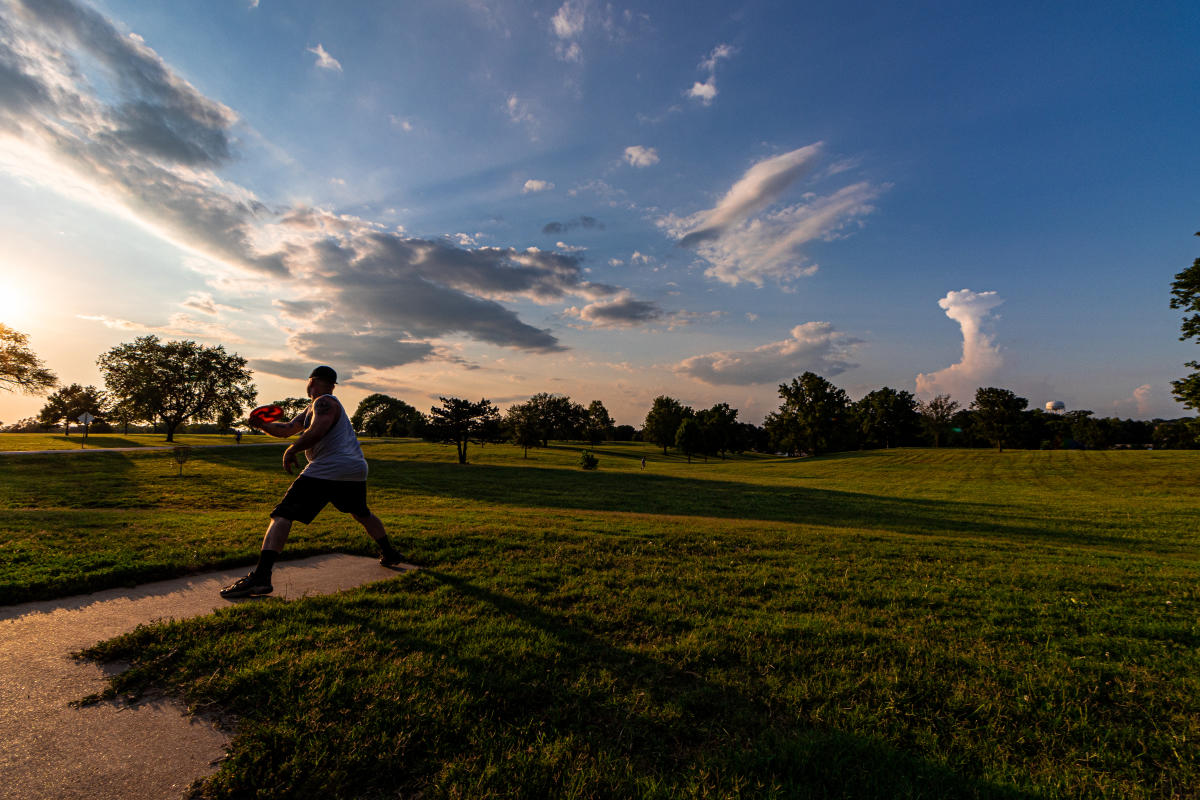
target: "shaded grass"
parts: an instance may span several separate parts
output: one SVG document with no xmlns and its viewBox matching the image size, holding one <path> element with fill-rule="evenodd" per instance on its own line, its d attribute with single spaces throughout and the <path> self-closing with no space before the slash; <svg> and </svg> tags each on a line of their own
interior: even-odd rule
<svg viewBox="0 0 1200 800">
<path fill-rule="evenodd" d="M 200 619 L 139 629 L 90 653 L 134 664 L 113 684 L 118 694 L 162 686 L 197 708 L 236 714 L 239 723 L 230 758 L 198 792 L 209 797 L 545 797 L 1195 797 L 1200 716 L 1200 599 L 1196 587 L 1194 456 L 1182 453 L 1007 453 L 903 450 L 799 461 L 757 458 L 689 465 L 634 446 L 599 448 L 600 473 L 580 472 L 576 448 L 473 450 L 469 468 L 454 466 L 452 449 L 412 443 L 371 443 L 372 501 L 401 547 L 427 569 L 337 596 L 243 604 Z M 286 484 L 273 453 L 207 451 L 191 481 L 159 476 L 147 455 L 105 468 L 105 507 L 63 478 L 8 488 L 5 517 L 53 513 L 93 520 L 86 538 L 106 545 L 139 540 L 126 562 L 196 570 L 212 559 L 253 555 L 264 512 Z M 307 532 L 313 549 L 366 547 L 366 538 L 328 511 Z M 135 519 L 194 519 L 153 539 Z M 30 556 L 30 564 L 70 563 L 74 557 L 47 552 Z M 139 508 L 122 506 L 121 483 L 138 486 Z M 113 528 L 129 521 L 142 539 Z"/>
<path fill-rule="evenodd" d="M 89 450 L 105 448 L 156 447 L 167 447 L 177 445 L 206 446 L 235 446 L 235 436 L 228 434 L 176 434 L 174 442 L 167 442 L 165 434 L 147 434 L 89 433 L 86 440 L 80 431 L 71 435 L 48 433 L 0 433 L 0 452 L 38 451 L 45 450 Z M 270 441 L 265 435 L 243 435 L 243 444 L 260 443 Z"/>
</svg>

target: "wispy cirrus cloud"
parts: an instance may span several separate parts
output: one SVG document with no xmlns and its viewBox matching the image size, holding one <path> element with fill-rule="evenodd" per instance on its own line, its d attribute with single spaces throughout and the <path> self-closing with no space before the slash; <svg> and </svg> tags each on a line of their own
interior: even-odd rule
<svg viewBox="0 0 1200 800">
<path fill-rule="evenodd" d="M 957 363 L 936 372 L 916 376 L 916 394 L 927 399 L 939 394 L 946 394 L 964 403 L 973 397 L 976 390 L 992 379 L 1003 364 L 1003 357 L 992 333 L 987 330 L 993 309 L 1004 302 L 995 291 L 975 292 L 968 289 L 949 292 L 937 302 L 948 317 L 959 324 L 963 341 L 961 358 Z"/>
<path fill-rule="evenodd" d="M 674 367 L 674 371 L 712 385 L 750 385 L 783 382 L 806 371 L 812 371 L 827 377 L 832 377 L 856 366 L 850 359 L 862 340 L 837 330 L 828 322 L 815 321 L 801 324 L 792 329 L 790 338 L 748 350 L 714 352 L 685 359 Z"/>
<path fill-rule="evenodd" d="M 745 281 L 761 287 L 767 279 L 783 283 L 815 273 L 818 266 L 809 262 L 801 249 L 811 241 L 832 238 L 849 223 L 875 210 L 871 203 L 885 189 L 863 181 L 846 186 L 826 195 L 806 194 L 799 202 L 788 205 L 780 204 L 788 191 L 815 170 L 823 146 L 820 142 L 757 162 L 730 188 L 715 207 L 683 217 L 671 214 L 658 221 L 683 247 L 693 249 L 710 264 L 705 274 L 733 286 Z"/>
<path fill-rule="evenodd" d="M 320 42 L 314 47 L 307 48 L 307 52 L 311 53 L 317 56 L 315 66 L 322 69 L 339 72 L 343 71 L 341 63 L 327 52 Z"/>
</svg>

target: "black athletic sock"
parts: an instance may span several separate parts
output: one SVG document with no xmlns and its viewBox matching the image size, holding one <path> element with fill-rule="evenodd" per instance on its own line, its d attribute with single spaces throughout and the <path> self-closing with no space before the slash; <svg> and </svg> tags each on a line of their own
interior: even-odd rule
<svg viewBox="0 0 1200 800">
<path fill-rule="evenodd" d="M 260 558 L 254 573 L 257 579 L 269 584 L 271 579 L 273 566 L 279 554 L 278 552 L 264 549 L 260 553 Z"/>
</svg>

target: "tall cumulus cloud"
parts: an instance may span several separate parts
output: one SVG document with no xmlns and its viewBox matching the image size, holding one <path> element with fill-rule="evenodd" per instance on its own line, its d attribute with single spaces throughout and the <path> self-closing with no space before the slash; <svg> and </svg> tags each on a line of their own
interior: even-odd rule
<svg viewBox="0 0 1200 800">
<path fill-rule="evenodd" d="M 948 317 L 959 324 L 963 339 L 961 359 L 956 363 L 936 372 L 918 374 L 916 378 L 917 395 L 927 399 L 939 394 L 946 394 L 963 403 L 973 397 L 976 389 L 987 384 L 1003 364 L 1002 354 L 994 339 L 994 335 L 987 330 L 992 310 L 1004 302 L 995 291 L 975 292 L 967 289 L 950 292 L 937 302 Z"/>
</svg>

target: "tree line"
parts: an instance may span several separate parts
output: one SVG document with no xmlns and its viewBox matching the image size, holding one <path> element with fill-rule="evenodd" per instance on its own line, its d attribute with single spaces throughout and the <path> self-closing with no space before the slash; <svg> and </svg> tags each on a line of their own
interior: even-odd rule
<svg viewBox="0 0 1200 800">
<path fill-rule="evenodd" d="M 980 387 L 967 408 L 943 394 L 921 403 L 911 392 L 883 386 L 852 402 L 844 390 L 815 373 L 807 372 L 778 387 L 780 406 L 759 425 L 738 420 L 739 411 L 724 402 L 699 411 L 666 394 L 654 399 L 640 428 L 616 424 L 601 400 L 593 400 L 586 406 L 560 394 L 540 393 L 501 412 L 491 401 L 444 397 L 425 414 L 402 400 L 378 392 L 362 399 L 350 419 L 356 431 L 367 437 L 415 437 L 455 444 L 459 461 L 466 464 L 468 445 L 509 442 L 524 449 L 550 446 L 550 441 L 646 441 L 688 457 L 720 457 L 750 451 L 811 455 L 848 450 L 917 446 L 1103 449 L 1116 446 L 1195 449 L 1200 441 L 1198 422 L 1191 419 L 1142 421 L 1099 417 L 1083 410 L 1056 414 L 1028 408 L 1028 400 L 1000 387 Z M 63 429 L 66 434 L 84 412 L 97 418 L 97 432 L 146 424 L 163 429 L 169 442 L 184 425 L 209 425 L 217 430 L 231 430 L 255 403 L 257 392 L 245 359 L 218 346 L 204 346 L 191 341 L 162 341 L 151 334 L 113 348 L 98 358 L 105 389 L 74 383 L 54 390 L 37 416 L 1 429 L 5 431 Z M 3 371 L 0 380 L 28 391 L 48 391 L 58 380 L 28 350 L 24 336 L 0 325 L 0 353 L 18 353 L 17 368 Z M 308 398 L 287 398 L 274 402 L 292 416 L 303 412 Z"/>
</svg>

